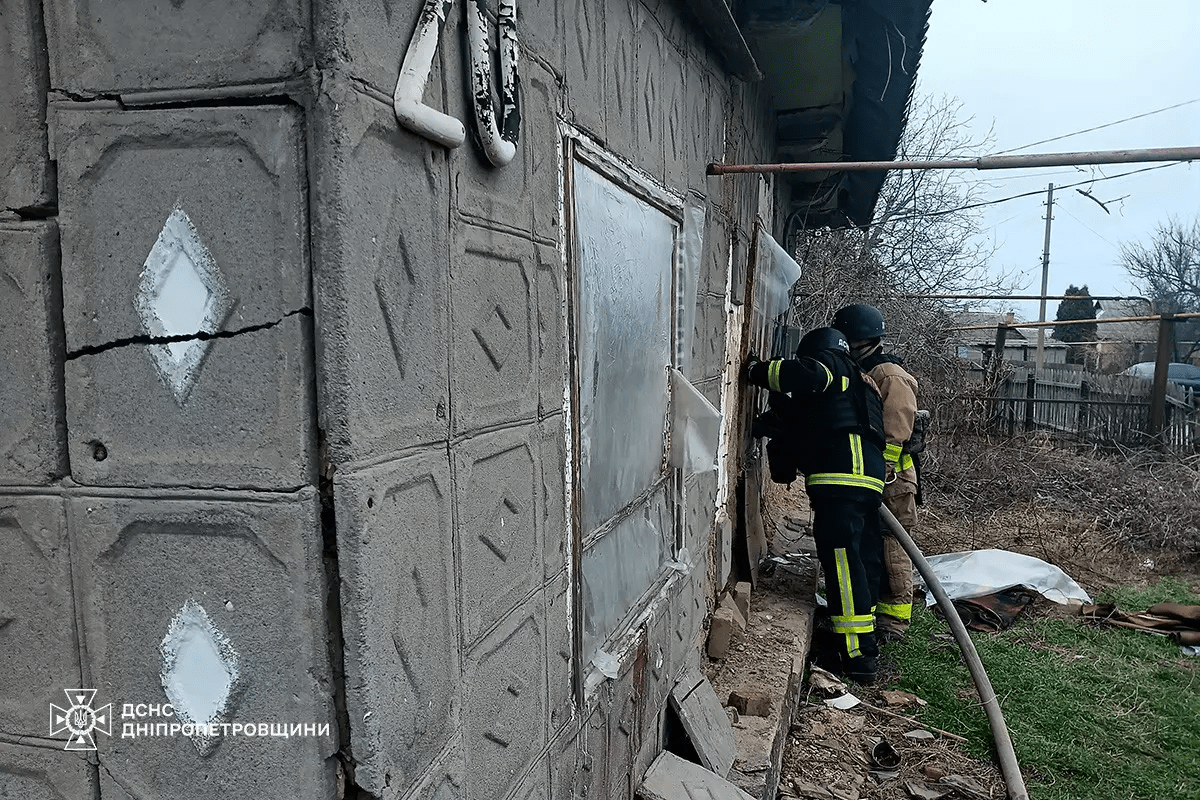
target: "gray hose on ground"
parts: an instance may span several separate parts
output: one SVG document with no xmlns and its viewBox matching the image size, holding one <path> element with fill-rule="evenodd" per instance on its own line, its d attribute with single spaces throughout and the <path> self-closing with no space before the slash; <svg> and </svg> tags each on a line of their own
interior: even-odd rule
<svg viewBox="0 0 1200 800">
<path fill-rule="evenodd" d="M 932 568 L 913 540 L 888 508 L 880 505 L 880 516 L 905 550 L 925 581 L 940 607 L 961 650 L 980 697 L 991 728 L 1003 778 L 1006 784 L 1010 800 L 1029 800 L 1029 795 L 1019 768 L 1009 732 L 992 686 L 965 626 L 955 607 L 938 580 Z"/>
</svg>

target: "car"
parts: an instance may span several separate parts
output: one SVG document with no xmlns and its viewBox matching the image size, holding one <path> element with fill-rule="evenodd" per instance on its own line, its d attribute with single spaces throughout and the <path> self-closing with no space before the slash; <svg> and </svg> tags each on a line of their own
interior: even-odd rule
<svg viewBox="0 0 1200 800">
<path fill-rule="evenodd" d="M 1189 363 L 1172 362 L 1168 364 L 1168 381 L 1183 387 L 1194 389 L 1200 389 L 1200 367 Z M 1156 366 L 1155 362 L 1143 362 L 1133 365 L 1119 374 L 1153 380 Z"/>
</svg>

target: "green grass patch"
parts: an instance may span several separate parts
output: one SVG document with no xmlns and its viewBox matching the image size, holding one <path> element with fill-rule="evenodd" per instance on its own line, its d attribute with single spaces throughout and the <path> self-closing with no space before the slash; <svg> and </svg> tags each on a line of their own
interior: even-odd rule
<svg viewBox="0 0 1200 800">
<path fill-rule="evenodd" d="M 1200 658 L 1182 656 L 1179 646 L 1168 639 L 1110 627 L 1095 627 L 1070 619 L 1020 619 L 1012 629 L 996 634 L 971 634 L 1000 703 L 1031 795 L 1041 800 L 1183 799 L 1200 800 Z M 968 672 L 952 639 L 947 625 L 922 608 L 915 611 L 910 632 L 896 653 L 902 674 L 896 686 L 922 696 L 929 704 L 920 715 L 928 724 L 967 736 L 972 755 L 991 759 L 992 736 Z M 1158 602 L 1200 603 L 1184 582 L 1165 580 L 1147 589 L 1123 590 L 1099 599 L 1117 603 L 1122 610 L 1138 611 Z"/>
</svg>

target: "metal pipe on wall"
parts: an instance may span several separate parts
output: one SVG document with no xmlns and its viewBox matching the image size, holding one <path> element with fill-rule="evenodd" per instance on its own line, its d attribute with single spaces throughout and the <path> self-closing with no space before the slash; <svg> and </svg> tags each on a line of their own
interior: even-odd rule
<svg viewBox="0 0 1200 800">
<path fill-rule="evenodd" d="M 454 0 L 426 0 L 419 17 L 417 26 L 404 57 L 393 96 L 393 109 L 398 122 L 410 131 L 449 148 L 458 148 L 465 141 L 465 128 L 460 120 L 423 104 L 423 97 L 437 49 L 441 29 Z"/>
</svg>

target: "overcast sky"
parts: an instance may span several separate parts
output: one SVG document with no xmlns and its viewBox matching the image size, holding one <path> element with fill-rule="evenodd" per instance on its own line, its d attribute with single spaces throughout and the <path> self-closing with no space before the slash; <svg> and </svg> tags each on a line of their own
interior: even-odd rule
<svg viewBox="0 0 1200 800">
<path fill-rule="evenodd" d="M 976 133 L 994 127 L 996 153 L 1193 100 L 1197 102 L 1121 124 L 1016 151 L 1030 153 L 1200 145 L 1200 0 L 935 0 L 918 75 L 921 93 L 959 97 Z M 987 178 L 989 200 L 1041 189 L 1040 195 L 989 205 L 982 221 L 997 245 L 994 266 L 1021 273 L 1027 294 L 1040 292 L 1046 186 L 1055 183 L 1048 294 L 1062 294 L 1069 284 L 1086 284 L 1092 294 L 1137 294 L 1118 257 L 1121 242 L 1149 239 L 1157 225 L 1173 214 L 1188 222 L 1200 213 L 1200 161 L 1079 186 L 1107 204 L 1110 214 L 1069 185 L 1144 168 L 1150 164 L 961 173 L 965 179 Z M 1037 319 L 1037 301 L 1001 304 L 1027 320 Z M 1047 318 L 1054 319 L 1057 301 L 1047 303 Z"/>
</svg>

